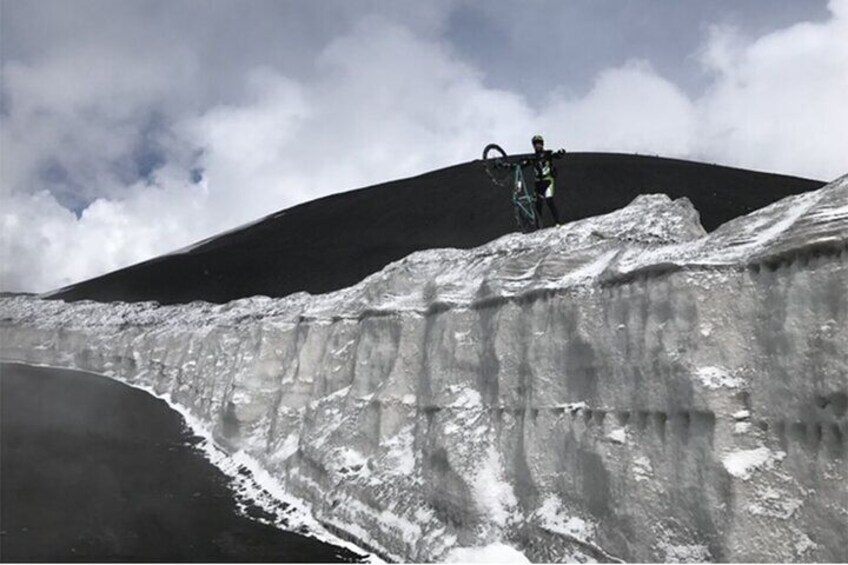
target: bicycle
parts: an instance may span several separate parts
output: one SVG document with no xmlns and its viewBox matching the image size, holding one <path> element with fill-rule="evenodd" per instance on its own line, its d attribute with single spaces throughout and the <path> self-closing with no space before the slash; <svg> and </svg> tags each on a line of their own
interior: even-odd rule
<svg viewBox="0 0 848 565">
<path fill-rule="evenodd" d="M 512 199 L 516 222 L 520 230 L 525 234 L 541 228 L 536 207 L 536 195 L 534 190 L 528 188 L 522 169 L 530 163 L 528 159 L 517 161 L 511 160 L 499 145 L 492 143 L 485 147 L 483 153 L 483 160 L 486 172 L 495 185 L 512 188 Z"/>
</svg>

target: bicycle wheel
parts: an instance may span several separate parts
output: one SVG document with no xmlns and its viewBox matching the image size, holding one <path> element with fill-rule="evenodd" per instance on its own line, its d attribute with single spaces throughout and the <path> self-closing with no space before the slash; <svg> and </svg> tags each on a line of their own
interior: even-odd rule
<svg viewBox="0 0 848 565">
<path fill-rule="evenodd" d="M 506 152 L 498 145 L 493 143 L 486 146 L 483 152 L 483 161 L 487 174 L 496 185 L 503 186 L 511 186 L 512 167 L 508 160 Z"/>
</svg>

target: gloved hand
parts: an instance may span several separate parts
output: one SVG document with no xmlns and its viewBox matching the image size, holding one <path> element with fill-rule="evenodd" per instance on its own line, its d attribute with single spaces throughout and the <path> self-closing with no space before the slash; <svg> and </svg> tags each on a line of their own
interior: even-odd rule
<svg viewBox="0 0 848 565">
<path fill-rule="evenodd" d="M 563 157 L 564 156 L 566 152 L 565 150 L 561 148 L 554 152 L 554 157 L 559 158 Z"/>
</svg>

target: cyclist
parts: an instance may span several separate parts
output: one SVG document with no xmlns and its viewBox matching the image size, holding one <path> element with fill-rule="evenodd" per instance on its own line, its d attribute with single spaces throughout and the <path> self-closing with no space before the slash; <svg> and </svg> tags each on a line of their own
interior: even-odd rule
<svg viewBox="0 0 848 565">
<path fill-rule="evenodd" d="M 535 180 L 537 219 L 538 227 L 542 228 L 542 219 L 543 201 L 546 202 L 556 225 L 560 225 L 560 220 L 554 200 L 556 185 L 557 170 L 552 160 L 562 158 L 566 152 L 563 148 L 556 151 L 545 150 L 543 137 L 539 135 L 534 135 L 531 140 L 534 150 L 534 155 L 528 162 L 533 165 Z"/>
</svg>

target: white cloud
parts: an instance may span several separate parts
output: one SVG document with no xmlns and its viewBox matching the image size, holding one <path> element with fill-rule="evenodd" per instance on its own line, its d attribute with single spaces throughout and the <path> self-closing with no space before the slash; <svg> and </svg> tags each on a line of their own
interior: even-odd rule
<svg viewBox="0 0 848 565">
<path fill-rule="evenodd" d="M 4 289 L 40 291 L 68 284 L 173 250 L 176 243 L 193 241 L 201 233 L 209 230 L 203 215 L 209 207 L 208 195 L 203 186 L 167 177 L 174 172 L 167 169 L 158 172 L 152 184 L 138 184 L 127 189 L 123 199 L 98 199 L 83 212 L 80 218 L 62 206 L 46 191 L 29 194 L 13 194 L 5 196 L 0 218 L 0 229 L 3 235 L 2 260 L 0 264 L 0 280 Z"/>
<path fill-rule="evenodd" d="M 9 115 L 4 117 L 0 139 L 3 155 L 2 195 L 11 192 L 30 192 L 44 188 L 56 189 L 57 185 L 67 186 L 86 199 L 97 196 L 120 197 L 127 184 L 127 171 L 123 170 L 144 133 L 141 126 L 156 112 L 168 112 L 174 105 L 173 88 L 179 77 L 187 79 L 195 72 L 190 61 L 181 61 L 176 55 L 165 67 L 118 52 L 87 47 L 69 51 L 62 51 L 36 65 L 26 65 L 15 61 L 3 62 L 3 94 L 10 108 Z M 41 178 L 50 166 L 54 178 L 48 184 Z M 168 149 L 172 159 L 179 157 L 175 146 Z"/>
<path fill-rule="evenodd" d="M 579 150 L 654 153 L 663 155 L 684 157 L 692 154 L 694 139 L 692 133 L 697 128 L 695 106 L 678 87 L 656 74 L 647 61 L 630 61 L 622 67 L 607 70 L 601 73 L 591 91 L 582 98 L 556 101 L 543 114 L 541 122 L 561 140 L 567 140 L 571 148 Z"/>
<path fill-rule="evenodd" d="M 56 103 L 56 107 L 71 109 L 48 122 L 50 128 L 38 138 L 46 141 L 49 154 L 63 154 L 59 139 L 71 137 L 87 166 L 78 167 L 91 173 L 83 179 L 97 186 L 100 197 L 77 219 L 43 191 L 30 194 L 20 187 L 37 174 L 36 167 L 3 179 L 7 192 L 2 214 L 4 242 L 2 288 L 42 291 L 99 274 L 178 248 L 273 211 L 330 193 L 413 174 L 475 157 L 488 139 L 524 139 L 523 124 L 532 117 L 517 95 L 483 88 L 479 72 L 456 60 L 437 42 L 418 37 L 407 28 L 378 17 L 366 17 L 348 34 L 330 43 L 318 57 L 317 77 L 311 82 L 299 81 L 262 66 L 247 73 L 241 102 L 216 105 L 197 115 L 174 120 L 168 132 L 168 151 L 174 162 L 151 177 L 123 187 L 109 171 L 112 162 L 132 149 L 118 123 L 100 119 L 86 123 L 73 104 Z M 40 109 L 12 108 L 16 130 L 26 131 L 25 122 L 40 114 Z M 34 138 L 23 134 L 9 143 L 15 151 L 43 157 L 32 145 Z M 203 167 L 203 189 L 188 182 L 188 166 Z M 25 91 L 19 73 L 5 83 L 14 96 Z M 99 91 L 87 98 L 94 109 L 109 109 Z M 198 160 L 190 160 L 189 146 L 203 150 Z M 132 107 L 142 107 L 150 99 L 140 96 Z M 40 239 L 31 238 L 31 226 L 39 226 Z M 35 262 L 20 262 L 22 257 L 35 258 Z M 115 185 L 113 190 L 104 191 L 103 184 Z M 411 65 L 407 53 L 416 53 Z"/>
<path fill-rule="evenodd" d="M 211 195 L 208 209 L 204 210 L 204 218 L 209 228 L 220 230 L 232 225 L 247 221 L 285 205 L 308 198 L 301 173 L 305 167 L 291 162 L 289 148 L 304 141 L 297 136 L 307 133 L 301 128 L 311 117 L 312 110 L 304 86 L 266 69 L 257 69 L 249 75 L 247 82 L 251 97 L 243 105 L 214 107 L 196 119 L 188 119 L 176 127 L 194 145 L 202 148 L 204 154 L 201 162 Z"/>
<path fill-rule="evenodd" d="M 410 175 L 475 158 L 485 143 L 496 140 L 512 151 L 527 150 L 529 135 L 541 130 L 553 145 L 570 149 L 654 153 L 824 178 L 845 173 L 848 79 L 848 47 L 845 43 L 848 0 L 832 1 L 830 22 L 797 25 L 759 38 L 748 38 L 719 27 L 707 38 L 700 60 L 713 79 L 710 89 L 694 99 L 643 60 L 599 72 L 591 90 L 576 98 L 553 92 L 544 108 L 533 108 L 521 94 L 486 87 L 484 71 L 461 60 L 437 35 L 443 18 L 427 9 L 420 30 L 408 15 L 401 25 L 383 17 L 361 16 L 351 28 L 310 55 L 315 61 L 310 73 L 295 75 L 263 62 L 246 65 L 225 101 L 203 106 L 198 102 L 210 72 L 187 46 L 173 48 L 174 57 L 133 56 L 132 49 L 107 50 L 103 45 L 51 52 L 31 63 L 4 61 L 4 94 L 11 102 L 3 119 L 2 222 L 3 255 L 0 267 L 0 289 L 42 291 L 100 274 L 180 247 L 293 204 L 338 191 Z M 44 162 L 58 161 L 67 171 L 63 183 L 95 200 L 77 219 L 44 190 L 55 187 L 43 178 Z M 151 176 L 134 178 L 121 168 L 144 143 L 154 144 L 168 162 Z M 153 110 L 164 117 L 149 139 L 143 139 L 139 127 Z M 194 166 L 205 170 L 202 184 L 189 182 Z"/>
<path fill-rule="evenodd" d="M 736 37 L 726 29 L 715 30 L 704 52 L 703 62 L 717 75 L 713 85 L 703 98 L 697 101 L 700 121 L 698 148 L 700 154 L 719 162 L 820 178 L 832 179 L 848 170 L 848 104 L 848 14 L 848 1 L 836 0 L 830 3 L 834 16 L 829 22 L 818 24 L 804 23 L 752 40 Z"/>
<path fill-rule="evenodd" d="M 833 17 L 824 23 L 802 23 L 756 38 L 746 38 L 727 26 L 713 28 L 703 47 L 700 59 L 706 71 L 712 74 L 712 83 L 702 96 L 691 98 L 671 81 L 658 75 L 647 61 L 635 61 L 600 73 L 592 90 L 584 97 L 554 101 L 542 115 L 547 127 L 574 147 L 586 150 L 643 152 L 697 159 L 729 165 L 824 179 L 834 178 L 848 171 L 848 106 L 844 102 L 848 95 L 848 0 L 833 0 L 830 5 Z"/>
</svg>

